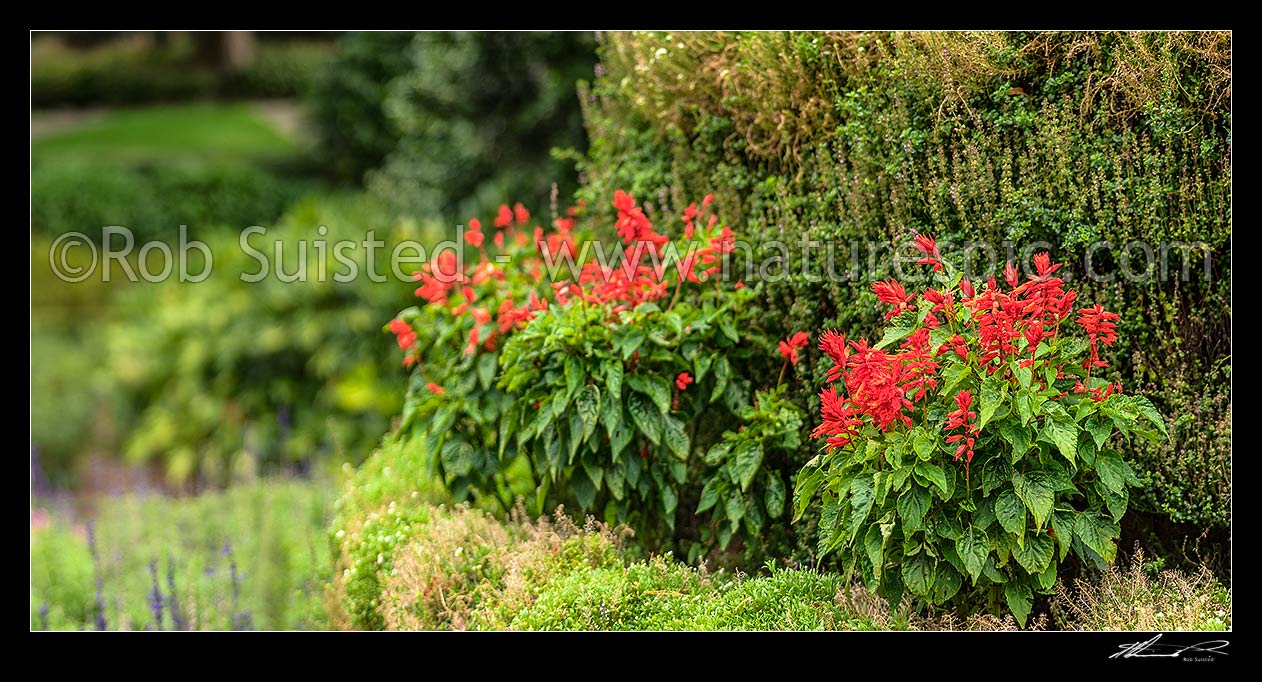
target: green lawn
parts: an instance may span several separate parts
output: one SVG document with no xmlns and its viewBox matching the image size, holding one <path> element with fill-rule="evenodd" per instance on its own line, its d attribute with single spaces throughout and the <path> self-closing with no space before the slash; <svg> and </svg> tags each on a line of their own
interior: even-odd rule
<svg viewBox="0 0 1262 682">
<path fill-rule="evenodd" d="M 32 141 L 32 158 L 39 159 L 75 156 L 129 161 L 166 155 L 224 158 L 253 158 L 283 156 L 295 151 L 294 143 L 248 104 L 221 104 L 205 103 L 122 110 L 109 113 L 104 119 Z"/>
</svg>

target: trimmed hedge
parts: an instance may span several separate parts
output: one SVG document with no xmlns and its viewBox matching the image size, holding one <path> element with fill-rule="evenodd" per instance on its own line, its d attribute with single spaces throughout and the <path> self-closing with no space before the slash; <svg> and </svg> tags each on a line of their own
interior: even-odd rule
<svg viewBox="0 0 1262 682">
<path fill-rule="evenodd" d="M 1123 342 L 1111 349 L 1112 379 L 1153 398 L 1174 428 L 1172 441 L 1159 447 L 1118 443 L 1147 481 L 1135 504 L 1178 521 L 1222 528 L 1230 523 L 1230 294 L 1231 228 L 1230 37 L 1222 33 L 843 33 L 612 33 L 599 46 L 603 73 L 583 98 L 591 144 L 581 196 L 593 202 L 621 187 L 648 201 L 651 212 L 681 212 L 684 197 L 716 190 L 718 209 L 768 255 L 774 239 L 789 243 L 783 278 L 766 286 L 762 306 L 769 320 L 786 332 L 834 327 L 858 336 L 873 335 L 880 317 L 866 283 L 891 275 L 886 251 L 859 284 L 828 281 L 821 250 L 804 267 L 799 239 L 857 244 L 861 255 L 870 244 L 905 241 L 911 230 L 930 232 L 942 242 L 1048 242 L 1056 260 L 1070 262 L 1071 277 L 1083 279 L 1089 245 L 1103 240 L 1112 244 L 1094 253 L 1095 271 L 1115 276 L 1112 282 L 1077 282 L 1083 300 L 1120 311 Z M 1201 260 L 1194 256 L 1188 281 L 1122 281 L 1125 244 L 1134 242 L 1204 242 L 1212 258 L 1211 278 L 1201 278 Z M 810 353 L 796 370 L 799 400 L 817 414 L 816 390 L 827 367 Z"/>
</svg>

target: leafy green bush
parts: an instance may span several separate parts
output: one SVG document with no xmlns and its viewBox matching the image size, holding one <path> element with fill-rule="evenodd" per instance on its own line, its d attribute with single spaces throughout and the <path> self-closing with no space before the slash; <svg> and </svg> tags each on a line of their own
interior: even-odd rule
<svg viewBox="0 0 1262 682">
<path fill-rule="evenodd" d="M 68 48 L 58 36 L 41 36 L 32 40 L 31 89 L 32 106 L 36 108 L 99 105 L 113 106 L 146 104 L 213 97 L 291 97 L 307 91 L 315 71 L 328 59 L 331 49 L 326 43 L 293 41 L 259 41 L 254 61 L 240 72 L 221 71 L 196 62 L 192 42 L 178 39 L 159 44 L 144 36 L 127 36 L 87 49 Z"/>
<path fill-rule="evenodd" d="M 932 230 L 942 243 L 1015 241 L 1017 249 L 1042 239 L 1081 281 L 1090 244 L 1111 241 L 1093 254 L 1092 267 L 1114 281 L 1079 283 L 1083 295 L 1119 312 L 1124 340 L 1109 350 L 1109 379 L 1149 395 L 1165 415 L 1196 414 L 1213 429 L 1184 426 L 1186 436 L 1167 445 L 1120 445 L 1146 485 L 1134 505 L 1205 525 L 1225 527 L 1230 517 L 1230 196 L 1230 36 L 1224 33 L 682 33 L 607 33 L 600 49 L 602 71 L 584 102 L 591 147 L 581 170 L 587 182 L 580 195 L 592 201 L 619 188 L 656 200 L 649 214 L 677 212 L 690 195 L 718 187 L 716 206 L 755 244 L 783 240 L 790 243 L 784 277 L 762 289 L 760 308 L 775 332 L 829 325 L 863 337 L 876 334 L 881 324 L 867 288 L 829 280 L 820 249 L 805 263 L 796 240 L 837 241 L 840 254 L 901 239 L 907 230 Z M 1125 246 L 1131 240 L 1205 242 L 1212 259 L 1212 279 L 1201 278 L 1201 256 L 1192 251 L 1190 281 L 1157 277 L 1135 282 L 1121 278 Z M 796 385 L 818 384 L 827 368 L 809 359 L 795 369 Z M 878 257 L 865 282 L 889 275 L 889 258 Z M 1145 270 L 1141 249 L 1135 248 L 1130 263 L 1136 274 Z M 1181 256 L 1173 250 L 1169 264 L 1178 274 Z"/>
<path fill-rule="evenodd" d="M 420 33 L 348 33 L 339 43 L 339 54 L 320 77 L 311 100 L 319 144 L 318 155 L 325 168 L 337 177 L 357 182 L 367 178 L 368 186 L 412 214 L 440 217 L 448 222 L 493 208 L 503 196 L 523 197 L 534 206 L 544 201 L 554 181 L 567 197 L 577 182 L 572 163 L 553 158 L 552 148 L 585 148 L 575 82 L 590 74 L 595 61 L 590 33 L 432 32 Z"/>
<path fill-rule="evenodd" d="M 284 177 L 251 163 L 235 162 L 156 161 L 131 164 L 107 160 L 58 158 L 33 164 L 31 178 L 32 231 L 53 235 L 79 231 L 99 240 L 103 226 L 122 226 L 132 230 L 137 244 L 154 239 L 176 242 L 182 225 L 188 225 L 190 235 L 202 234 L 209 228 L 230 226 L 239 230 L 251 225 L 269 225 L 297 198 L 312 187 L 312 182 Z M 112 247 L 120 251 L 124 246 L 118 237 Z"/>
<path fill-rule="evenodd" d="M 40 529 L 32 522 L 31 597 L 32 629 L 114 629 L 318 629 L 327 625 L 321 605 L 329 558 L 324 536 L 332 490 L 318 483 L 272 480 L 236 486 L 224 492 L 183 499 L 156 497 L 107 498 L 98 503 L 91 530 L 81 525 L 69 531 L 60 518 Z M 100 580 L 99 600 L 94 582 Z"/>
<path fill-rule="evenodd" d="M 584 241 L 601 216 L 572 209 L 547 236 L 536 227 L 533 247 L 521 232 L 529 217 L 524 208 L 501 208 L 490 250 L 476 218 L 465 236 L 480 252 L 479 264 L 459 269 L 454 253 L 443 253 L 418 274 L 426 307 L 405 310 L 390 324 L 408 364 L 416 364 L 398 435 L 422 441 L 455 499 L 491 498 L 506 512 L 518 495 L 529 496 L 533 513 L 562 504 L 581 511 L 599 511 L 608 521 L 630 523 L 648 548 L 679 547 L 692 558 L 715 547 L 725 550 L 733 536 L 756 536 L 766 523 L 784 513 L 786 471 L 771 465 L 781 450 L 795 448 L 801 421 L 799 410 L 756 376 L 768 363 L 769 344 L 744 304 L 753 294 L 741 284 L 717 277 L 735 243 L 735 234 L 708 211 L 709 199 L 688 208 L 672 239 L 657 232 L 630 195 L 614 195 L 622 244 Z M 573 281 L 554 281 L 551 296 L 539 297 L 544 264 L 551 271 L 590 255 L 592 245 L 599 249 Z M 808 341 L 802 334 L 783 344 L 786 368 Z"/>
<path fill-rule="evenodd" d="M 403 379 L 396 362 L 386 358 L 387 341 L 373 332 L 408 298 L 394 287 L 374 281 L 366 271 L 367 248 L 342 249 L 340 256 L 357 264 L 359 275 L 344 283 L 336 280 L 349 272 L 347 265 L 331 253 L 332 246 L 317 252 L 312 239 L 363 241 L 371 229 L 389 252 L 398 241 L 426 235 L 416 224 L 395 222 L 364 196 L 351 195 L 303 199 L 264 234 L 246 235 L 246 249 L 235 235 L 211 235 L 204 238 L 215 257 L 214 270 L 205 281 L 130 285 L 116 299 L 112 323 L 105 328 L 106 363 L 124 396 L 140 407 L 138 419 L 127 432 L 123 450 L 134 461 L 160 462 L 173 483 L 188 483 L 194 476 L 217 483 L 260 468 L 355 460 L 376 444 L 401 405 L 397 397 Z M 281 281 L 281 273 L 294 274 L 305 257 L 306 276 L 294 282 Z M 382 270 L 383 256 L 375 255 L 377 278 L 394 276 Z M 248 281 L 261 271 L 260 259 L 267 260 L 267 275 L 259 282 Z"/>
<path fill-rule="evenodd" d="M 316 136 L 316 158 L 326 173 L 343 181 L 360 182 L 366 172 L 379 166 L 396 145 L 400 134 L 394 122 L 387 116 L 384 105 L 391 83 L 413 66 L 408 48 L 414 37 L 413 33 L 386 31 L 350 32 L 339 39 L 336 54 L 317 74 L 309 98 L 310 117 Z"/>
<path fill-rule="evenodd" d="M 1140 484 L 1128 463 L 1106 445 L 1116 433 L 1140 435 L 1153 442 L 1168 434 L 1161 416 L 1146 398 L 1121 394 L 1117 386 L 1098 377 L 1108 365 L 1098 353 L 1117 342 L 1116 315 L 1095 306 L 1076 311 L 1087 339 L 1062 333 L 1063 324 L 1073 316 L 1076 293 L 1067 289 L 1046 252 L 1034 255 L 1035 272 L 1024 282 L 1011 262 L 1005 269 L 1006 292 L 991 282 L 977 291 L 961 272 L 942 260 L 933 238 L 916 238 L 922 264 L 933 266 L 937 287 L 909 294 L 894 279 L 872 285 L 881 302 L 894 306 L 883 338 L 874 347 L 830 331 L 821 336 L 821 347 L 833 361 L 828 387 L 820 392 L 823 421 L 812 435 L 827 439 L 827 451 L 807 464 L 795 487 L 795 509 L 799 517 L 818 490 L 823 504 L 821 551 L 840 550 L 846 570 L 861 575 L 868 587 L 897 603 L 906 591 L 935 605 L 990 592 L 992 609 L 1001 588 L 1012 614 L 1024 626 L 1036 591 L 1049 592 L 1056 584 L 1057 565 L 1071 552 L 1102 569 L 1115 557 L 1119 523 L 1129 503 L 1128 487 Z M 981 472 L 975 480 L 969 475 L 975 455 Z M 899 342 L 897 351 L 882 350 Z M 943 456 L 953 453 L 953 466 Z"/>
</svg>

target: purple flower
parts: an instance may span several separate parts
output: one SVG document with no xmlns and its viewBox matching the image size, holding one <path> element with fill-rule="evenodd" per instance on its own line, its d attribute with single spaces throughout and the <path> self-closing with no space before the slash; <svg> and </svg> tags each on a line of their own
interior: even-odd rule
<svg viewBox="0 0 1262 682">
<path fill-rule="evenodd" d="M 96 619 L 96 627 L 99 632 L 108 629 L 105 614 L 106 609 L 103 597 L 103 579 L 100 559 L 96 541 L 94 522 L 89 520 L 87 524 L 87 536 L 89 548 L 93 564 L 95 583 Z"/>
<path fill-rule="evenodd" d="M 153 626 L 155 630 L 162 630 L 163 598 L 160 589 L 156 558 L 152 559 L 148 566 L 152 581 L 152 590 L 149 595 L 149 601 L 154 620 Z"/>
</svg>

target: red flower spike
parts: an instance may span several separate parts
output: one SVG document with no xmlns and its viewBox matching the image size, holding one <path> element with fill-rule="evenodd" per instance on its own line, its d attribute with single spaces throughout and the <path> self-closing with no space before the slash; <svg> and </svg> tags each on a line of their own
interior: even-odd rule
<svg viewBox="0 0 1262 682">
<path fill-rule="evenodd" d="M 694 380 L 687 371 L 678 375 L 675 380 L 675 384 L 679 391 L 685 391 L 688 385 L 694 382 Z"/>
</svg>

